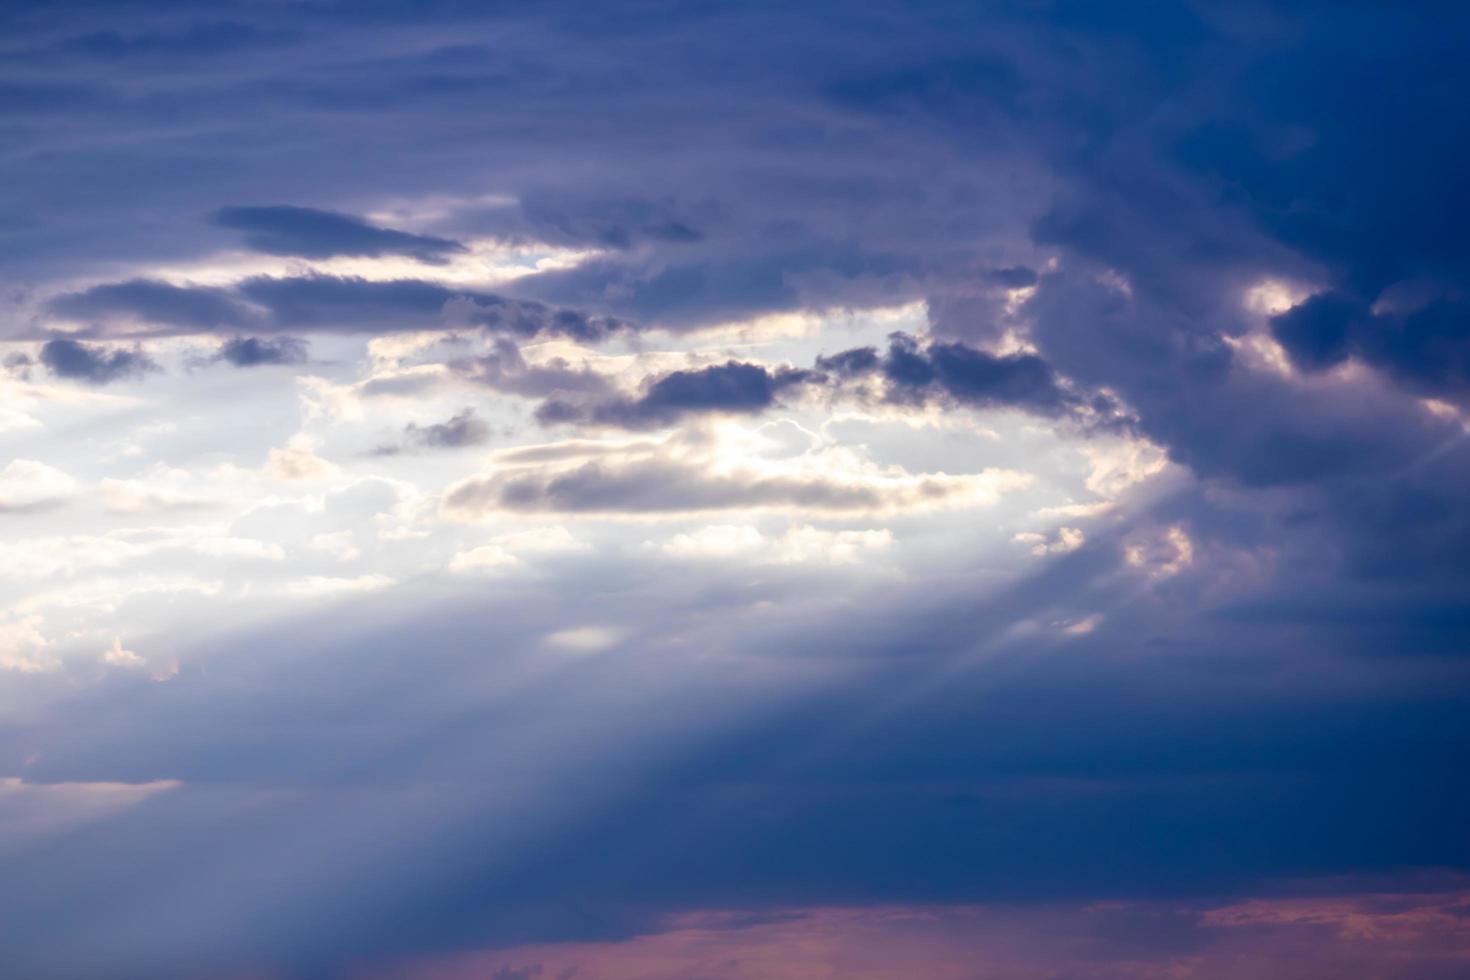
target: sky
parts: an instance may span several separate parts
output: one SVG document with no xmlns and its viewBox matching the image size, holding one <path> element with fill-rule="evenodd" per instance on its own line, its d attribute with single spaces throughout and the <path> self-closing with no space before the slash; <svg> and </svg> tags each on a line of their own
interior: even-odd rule
<svg viewBox="0 0 1470 980">
<path fill-rule="evenodd" d="M 0 957 L 12 980 L 1043 980 L 1453 980 L 1470 971 L 1470 215 L 1470 7 L 1437 2 L 669 2 L 18 1 L 0 6 Z"/>
</svg>

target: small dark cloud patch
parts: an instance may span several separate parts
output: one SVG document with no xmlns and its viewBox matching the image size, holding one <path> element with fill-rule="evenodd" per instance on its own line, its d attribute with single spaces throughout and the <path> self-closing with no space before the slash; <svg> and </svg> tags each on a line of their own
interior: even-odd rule
<svg viewBox="0 0 1470 980">
<path fill-rule="evenodd" d="M 47 342 L 40 351 L 40 360 L 54 376 L 100 385 L 161 370 L 155 362 L 140 348 L 120 348 L 87 344 L 70 339 L 58 338 Z"/>
<path fill-rule="evenodd" d="M 691 414 L 755 414 L 771 406 L 784 389 L 818 379 L 814 372 L 792 368 L 767 369 L 763 365 L 732 361 L 696 370 L 676 371 L 650 382 L 640 397 L 612 399 L 580 411 L 566 401 L 552 400 L 541 406 L 536 418 L 544 423 L 582 420 L 626 428 L 649 428 L 671 424 Z"/>
<path fill-rule="evenodd" d="M 476 416 L 472 408 L 466 408 L 444 422 L 421 426 L 411 422 L 405 429 L 406 438 L 410 444 L 423 447 L 441 449 L 452 449 L 485 444 L 491 436 L 489 424 Z"/>
<path fill-rule="evenodd" d="M 832 373 L 843 378 L 851 378 L 871 373 L 877 370 L 881 361 L 875 347 L 864 347 L 851 349 L 832 355 L 819 356 L 816 361 L 816 366 L 819 370 Z"/>
<path fill-rule="evenodd" d="M 330 211 L 291 206 L 264 206 L 260 207 L 228 207 L 215 212 L 211 219 L 216 225 L 243 232 L 247 246 L 255 251 L 273 255 L 320 259 L 338 256 L 372 257 L 403 255 L 428 263 L 442 263 L 450 256 L 466 251 L 462 244 L 452 240 L 378 227 L 353 216 Z"/>
<path fill-rule="evenodd" d="M 908 334 L 892 334 L 887 352 L 881 356 L 875 347 L 857 348 L 817 359 L 816 368 L 846 379 L 879 374 L 888 382 L 888 399 L 898 402 L 920 402 L 936 397 L 946 397 L 963 404 L 979 407 L 1010 406 L 1052 417 L 1078 408 L 1078 400 L 1063 388 L 1055 371 L 1041 356 L 1025 353 L 997 355 L 957 342 L 922 344 Z"/>
<path fill-rule="evenodd" d="M 662 425 L 690 413 L 749 414 L 762 411 L 771 405 L 783 389 L 813 379 L 812 372 L 782 367 L 773 371 L 758 365 L 730 361 L 724 364 L 691 371 L 677 371 L 664 376 L 652 383 L 641 397 L 623 406 L 603 409 L 604 419 Z"/>
<path fill-rule="evenodd" d="M 223 361 L 237 367 L 298 364 L 306 361 L 308 345 L 303 339 L 287 336 L 271 338 L 247 337 L 234 337 L 224 342 L 213 357 L 213 361 Z"/>
<path fill-rule="evenodd" d="M 1272 334 L 1287 350 L 1295 366 L 1305 370 L 1320 370 L 1332 367 L 1344 360 L 1353 352 L 1356 336 L 1360 335 L 1362 321 L 1369 316 L 1362 304 L 1340 294 L 1329 292 L 1316 295 L 1272 319 Z"/>
</svg>

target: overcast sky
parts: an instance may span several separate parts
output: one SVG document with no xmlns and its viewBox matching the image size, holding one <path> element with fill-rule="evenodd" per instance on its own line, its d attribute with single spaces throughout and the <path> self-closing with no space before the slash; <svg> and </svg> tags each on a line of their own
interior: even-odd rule
<svg viewBox="0 0 1470 980">
<path fill-rule="evenodd" d="M 471 980 L 768 980 L 772 978 L 1441 980 L 1470 974 L 1470 402 L 1470 9 L 1454 3 L 1306 2 L 498 3 L 288 0 L 21 3 L 0 6 L 0 970 L 13 980 Z"/>
</svg>

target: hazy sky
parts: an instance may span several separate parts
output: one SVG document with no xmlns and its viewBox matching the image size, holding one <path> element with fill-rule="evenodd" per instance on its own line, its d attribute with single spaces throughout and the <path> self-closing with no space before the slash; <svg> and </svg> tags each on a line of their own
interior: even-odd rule
<svg viewBox="0 0 1470 980">
<path fill-rule="evenodd" d="M 0 970 L 12 980 L 459 980 L 1024 980 L 1449 980 L 1470 974 L 1470 535 L 1470 7 L 1432 2 L 554 3 L 283 0 L 19 3 L 0 5 Z"/>
</svg>

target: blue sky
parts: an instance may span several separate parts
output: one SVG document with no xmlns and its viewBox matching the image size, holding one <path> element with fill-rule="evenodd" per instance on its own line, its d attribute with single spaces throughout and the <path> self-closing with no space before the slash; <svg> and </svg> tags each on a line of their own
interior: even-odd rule
<svg viewBox="0 0 1470 980">
<path fill-rule="evenodd" d="M 1470 279 L 1466 11 L 1439 3 L 889 4 L 139 2 L 6 5 L 0 20 L 0 922 L 6 976 L 29 978 L 1001 978 L 1470 977 L 1470 667 Z"/>
</svg>

